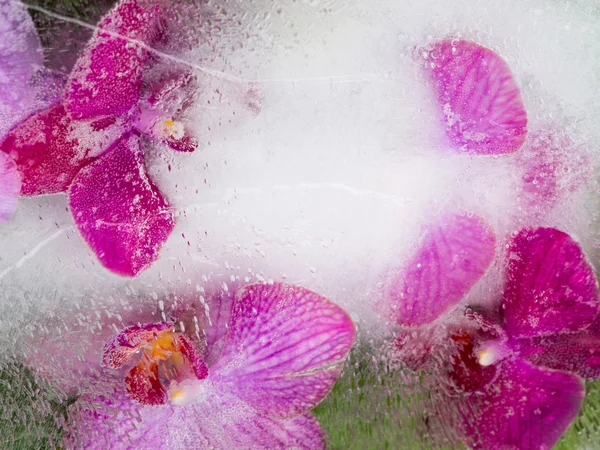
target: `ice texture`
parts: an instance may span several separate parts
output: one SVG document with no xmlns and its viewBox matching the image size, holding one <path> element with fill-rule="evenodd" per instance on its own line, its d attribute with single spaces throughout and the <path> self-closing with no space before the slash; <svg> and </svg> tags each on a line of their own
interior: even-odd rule
<svg viewBox="0 0 600 450">
<path fill-rule="evenodd" d="M 130 213 L 138 223 L 163 217 L 157 232 L 175 226 L 154 262 L 133 279 L 107 271 L 90 247 L 103 245 L 78 234 L 76 221 L 77 186 L 69 193 L 20 198 L 14 219 L 0 226 L 0 363 L 41 359 L 35 343 L 43 339 L 71 354 L 48 354 L 60 379 L 61 359 L 101 353 L 104 343 L 96 337 L 105 326 L 116 332 L 135 323 L 157 323 L 191 297 L 202 305 L 208 296 L 220 296 L 251 283 L 276 281 L 298 285 L 323 295 L 347 310 L 356 323 L 360 339 L 378 350 L 371 355 L 378 365 L 390 363 L 385 348 L 400 325 L 386 308 L 389 267 L 401 267 L 413 259 L 424 230 L 449 211 L 462 211 L 480 217 L 493 231 L 496 241 L 494 257 L 500 261 L 512 235 L 525 227 L 546 226 L 563 230 L 579 243 L 593 266 L 598 267 L 599 228 L 597 171 L 600 160 L 600 44 L 600 8 L 592 1 L 509 0 L 493 3 L 476 0 L 267 1 L 180 2 L 165 25 L 178 33 L 176 39 L 157 42 L 139 56 L 189 68 L 197 79 L 182 118 L 199 148 L 194 152 L 172 152 L 167 141 L 145 142 L 144 162 L 150 177 L 165 198 L 156 197 L 153 184 L 144 185 L 142 202 L 154 204 Z M 475 42 L 500 56 L 509 68 L 527 116 L 527 135 L 519 149 L 476 154 L 452 151 L 434 81 L 424 66 L 438 42 L 455 39 Z M 479 282 L 454 303 L 491 306 L 501 297 L 505 264 L 492 262 Z M 455 423 L 445 420 L 441 403 L 423 433 L 451 435 Z M 81 178 L 115 168 L 104 158 L 78 173 L 80 155 L 72 155 L 73 177 Z M 462 311 L 447 311 L 440 325 L 462 320 Z M 224 319 L 207 310 L 189 324 Z M 110 245 L 127 244 L 127 230 L 111 238 Z M 66 350 L 59 343 L 76 334 L 79 342 Z M 0 10 L 20 11 L 16 3 L 0 1 Z M 59 55 L 62 42 L 50 43 L 45 52 Z M 93 134 L 76 130 L 78 136 L 86 135 L 95 158 Z M 133 90 L 138 96 L 139 71 L 128 66 L 135 77 Z M 420 386 L 438 395 L 436 380 Z M 120 199 L 111 196 L 101 207 L 109 210 Z M 65 399 L 77 386 L 60 386 Z M 225 337 L 208 335 L 218 349 Z M 431 341 L 410 331 L 407 339 Z M 139 255 L 139 265 L 145 267 L 149 255 Z M 41 159 L 38 163 L 51 167 L 55 161 Z M 38 133 L 48 130 L 40 124 L 33 127 Z M 160 76 L 149 72 L 147 83 Z M 436 337 L 436 328 L 422 332 Z M 166 112 L 170 103 L 157 101 Z M 120 99 L 111 97 L 111 109 Z M 243 405 L 236 414 L 247 414 Z"/>
</svg>

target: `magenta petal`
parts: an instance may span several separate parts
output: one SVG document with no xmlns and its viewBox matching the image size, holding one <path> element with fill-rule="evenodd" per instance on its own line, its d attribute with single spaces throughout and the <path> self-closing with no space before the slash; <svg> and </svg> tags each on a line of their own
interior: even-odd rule
<svg viewBox="0 0 600 450">
<path fill-rule="evenodd" d="M 102 364 L 111 368 L 117 368 L 121 367 L 128 362 L 129 358 L 142 346 L 156 339 L 159 332 L 169 329 L 173 326 L 165 321 L 153 324 L 148 324 L 141 326 L 137 325 L 129 326 L 113 337 L 106 344 L 103 351 L 102 360 Z"/>
<path fill-rule="evenodd" d="M 581 406 L 585 392 L 584 384 L 576 375 L 541 369 L 519 360 L 502 363 L 498 368 L 498 377 L 486 390 L 482 397 L 472 396 L 474 412 L 465 417 L 465 426 L 470 445 L 474 447 L 489 450 L 511 449 L 528 450 L 551 449 L 575 418 Z"/>
<path fill-rule="evenodd" d="M 510 249 L 506 286 L 503 302 L 504 319 L 506 332 L 513 337 L 528 337 L 565 331 L 577 331 L 587 326 L 594 320 L 600 306 L 597 294 L 598 286 L 594 272 L 578 244 L 568 234 L 552 228 L 538 228 L 533 230 L 523 230 L 514 238 Z"/>
<path fill-rule="evenodd" d="M 96 128 L 96 122 L 74 121 L 70 119 L 63 106 L 59 104 L 49 109 L 40 112 L 30 117 L 9 132 L 0 144 L 0 150 L 10 156 L 16 163 L 22 178 L 21 195 L 49 194 L 66 191 L 75 176 L 83 166 L 87 165 L 113 141 L 123 133 L 122 125 L 114 120 L 101 129 Z"/>
<path fill-rule="evenodd" d="M 574 373 L 585 379 L 600 379 L 600 330 L 596 324 L 576 333 L 562 333 L 528 339 L 520 339 L 516 342 L 517 350 L 523 358 L 535 365 Z"/>
<path fill-rule="evenodd" d="M 259 414 L 248 405 L 222 392 L 212 394 L 207 394 L 202 401 L 181 407 L 174 408 L 174 416 L 168 421 L 169 439 L 166 448 L 191 449 L 296 449 L 316 450 L 325 448 L 323 433 L 315 419 L 308 415 L 303 415 L 287 420 L 278 420 Z"/>
<path fill-rule="evenodd" d="M 495 250 L 495 235 L 490 226 L 479 217 L 460 214 L 446 214 L 443 218 L 427 228 L 416 253 L 409 261 L 405 268 L 393 276 L 389 292 L 393 307 L 396 312 L 396 320 L 400 325 L 417 326 L 429 323 L 458 303 L 463 297 L 483 275 L 492 261 Z"/>
<path fill-rule="evenodd" d="M 459 151 L 478 154 L 501 154 L 514 152 L 524 143 L 527 131 L 527 117 L 518 87 L 507 65 L 502 58 L 492 51 L 475 43 L 456 39 L 439 41 L 426 54 L 427 68 L 432 77 L 438 101 L 445 117 L 447 136 Z"/>
<path fill-rule="evenodd" d="M 0 152 L 0 223 L 9 220 L 12 216 L 17 206 L 21 185 L 21 180 L 16 165 L 13 160 L 6 155 Z"/>
<path fill-rule="evenodd" d="M 341 370 L 344 361 L 354 341 L 355 329 L 352 321 L 344 310 L 325 298 L 301 287 L 276 283 L 271 285 L 259 284 L 248 286 L 237 295 L 229 325 L 228 341 L 219 360 L 211 369 L 209 379 L 224 385 L 223 389 L 237 396 L 254 407 L 258 412 L 276 418 L 290 418 L 308 411 L 323 399 L 331 389 Z"/>
<path fill-rule="evenodd" d="M 107 115 L 119 115 L 127 112 L 139 101 L 143 69 L 149 53 L 143 45 L 150 43 L 156 30 L 158 15 L 158 10 L 145 8 L 137 0 L 126 0 L 119 3 L 101 21 L 98 28 L 82 55 L 78 59 L 69 79 L 65 95 L 65 102 L 67 110 L 74 118 L 81 119 Z"/>
<path fill-rule="evenodd" d="M 82 169 L 75 178 L 70 189 L 70 205 L 73 216 L 82 236 L 95 253 L 103 265 L 115 273 L 126 276 L 136 276 L 158 258 L 159 251 L 174 227 L 174 219 L 167 202 L 147 174 L 144 166 L 139 138 L 136 134 L 127 134 L 96 161 Z"/>
</svg>

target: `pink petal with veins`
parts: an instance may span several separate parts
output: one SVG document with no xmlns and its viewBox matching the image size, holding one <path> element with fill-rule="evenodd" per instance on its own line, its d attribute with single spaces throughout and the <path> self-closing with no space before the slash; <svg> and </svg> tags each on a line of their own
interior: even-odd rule
<svg viewBox="0 0 600 450">
<path fill-rule="evenodd" d="M 100 158 L 80 171 L 74 179 L 70 189 L 70 207 L 77 226 L 82 236 L 104 266 L 115 273 L 126 276 L 135 276 L 144 270 L 158 258 L 159 251 L 174 227 L 174 219 L 167 202 L 147 174 L 144 165 L 139 137 L 135 134 L 129 133 L 119 140 Z"/>
<path fill-rule="evenodd" d="M 392 274 L 389 290 L 389 294 L 397 321 L 400 325 L 418 326 L 430 323 L 457 304 L 484 274 L 492 261 L 495 251 L 495 235 L 490 226 L 479 217 L 463 214 L 449 213 L 427 228 L 416 252 L 403 269 Z"/>
<path fill-rule="evenodd" d="M 279 283 L 248 285 L 237 295 L 229 324 L 229 336 L 223 352 L 211 372 L 208 378 L 253 407 L 260 413 L 275 418 L 286 419 L 307 412 L 327 395 L 338 377 L 355 337 L 355 329 L 352 321 L 344 310 L 325 298 L 304 288 Z"/>
<path fill-rule="evenodd" d="M 445 117 L 446 133 L 456 150 L 462 152 L 487 155 L 510 153 L 522 146 L 527 133 L 527 116 L 517 84 L 506 63 L 501 57 L 492 51 L 473 42 L 461 40 L 443 40 L 434 44 L 431 50 L 426 53 L 427 70 L 431 75 L 439 104 Z"/>
</svg>

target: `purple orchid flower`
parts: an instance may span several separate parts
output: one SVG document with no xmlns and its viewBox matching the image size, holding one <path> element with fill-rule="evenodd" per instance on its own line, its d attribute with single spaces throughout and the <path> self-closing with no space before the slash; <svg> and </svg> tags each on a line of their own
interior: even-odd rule
<svg viewBox="0 0 600 450">
<path fill-rule="evenodd" d="M 76 63 L 67 81 L 62 102 L 33 115 L 11 130 L 0 144 L 0 150 L 13 157 L 23 180 L 21 195 L 42 195 L 68 191 L 70 208 L 81 235 L 104 266 L 113 272 L 125 276 L 136 276 L 157 259 L 160 249 L 174 228 L 175 220 L 169 204 L 147 173 L 144 163 L 144 155 L 150 141 L 158 142 L 178 151 L 193 152 L 199 144 L 186 126 L 186 111 L 192 105 L 198 81 L 189 68 L 152 54 L 149 48 L 169 43 L 169 28 L 165 25 L 167 10 L 162 3 L 150 0 L 122 0 L 101 20 L 95 33 Z M 255 111 L 258 107 L 253 103 L 245 106 Z"/>
<path fill-rule="evenodd" d="M 183 448 L 324 448 L 324 436 L 317 422 L 308 412 L 328 394 L 340 373 L 355 338 L 355 326 L 345 311 L 324 297 L 301 287 L 279 283 L 247 285 L 232 296 L 227 290 L 208 297 L 205 303 L 163 316 L 165 321 L 133 324 L 107 339 L 114 327 L 105 322 L 90 340 L 99 344 L 95 349 L 70 356 L 74 343 L 69 343 L 59 362 L 40 347 L 30 362 L 40 372 L 54 378 L 59 373 L 58 382 L 65 390 L 78 385 L 78 399 L 70 408 L 69 445 L 79 448 L 104 448 L 119 449 L 152 448 L 170 449 Z M 56 343 L 45 341 L 56 352 Z M 75 335 L 80 343 L 82 335 L 78 331 Z M 144 318 L 138 315 L 131 323 Z"/>
</svg>

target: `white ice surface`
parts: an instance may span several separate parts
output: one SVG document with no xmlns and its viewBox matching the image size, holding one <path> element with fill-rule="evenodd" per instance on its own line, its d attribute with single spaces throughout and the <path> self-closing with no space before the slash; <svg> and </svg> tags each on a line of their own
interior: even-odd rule
<svg viewBox="0 0 600 450">
<path fill-rule="evenodd" d="M 152 175 L 177 212 L 177 226 L 162 251 L 160 260 L 136 279 L 119 278 L 100 266 L 77 232 L 63 195 L 23 199 L 14 220 L 0 227 L 0 353 L 8 357 L 36 330 L 44 328 L 53 334 L 70 327 L 76 314 L 93 324 L 137 301 L 156 309 L 163 294 L 207 283 L 206 278 L 287 281 L 313 289 L 348 308 L 365 334 L 377 320 L 378 285 L 384 268 L 400 262 L 411 250 L 421 226 L 447 208 L 460 208 L 483 216 L 495 227 L 500 240 L 521 226 L 534 224 L 519 202 L 519 172 L 514 157 L 458 156 L 445 147 L 442 123 L 430 89 L 412 54 L 415 48 L 448 36 L 472 39 L 498 52 L 508 62 L 521 89 L 532 131 L 550 125 L 563 129 L 590 154 L 590 164 L 596 167 L 600 149 L 600 10 L 594 2 L 528 1 L 406 0 L 337 1 L 227 2 L 224 7 L 230 20 L 213 40 L 212 50 L 205 48 L 177 56 L 197 67 L 201 76 L 212 78 L 211 87 L 257 86 L 263 98 L 260 115 L 228 124 L 231 106 L 201 101 L 193 111 L 193 127 L 203 146 L 194 154 L 180 154 L 157 148 L 147 155 Z M 558 207 L 535 223 L 558 227 L 573 234 L 592 253 L 599 238 L 593 179 L 582 189 L 565 197 Z M 473 294 L 481 301 L 491 300 L 498 287 L 498 269 L 494 268 Z M 206 58 L 206 51 L 216 51 L 215 58 Z"/>
</svg>

